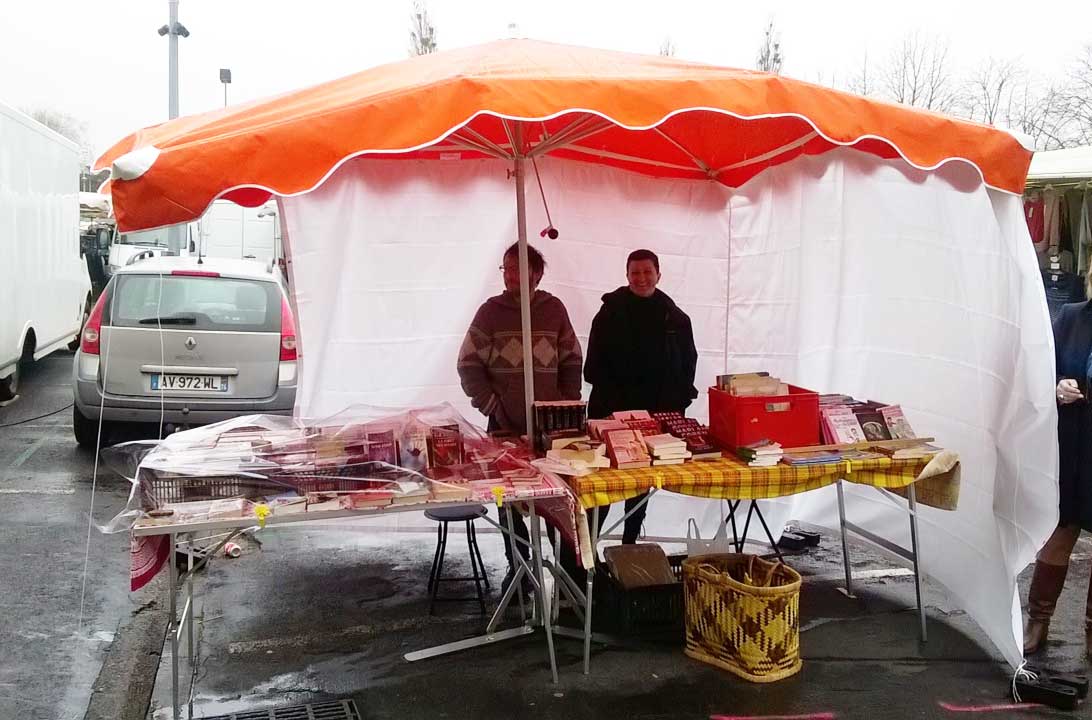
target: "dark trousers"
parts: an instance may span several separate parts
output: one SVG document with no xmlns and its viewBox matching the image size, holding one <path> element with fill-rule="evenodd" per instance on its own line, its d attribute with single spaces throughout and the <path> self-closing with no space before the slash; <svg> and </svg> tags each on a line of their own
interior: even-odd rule
<svg viewBox="0 0 1092 720">
<path fill-rule="evenodd" d="M 625 512 L 628 513 L 640 504 L 639 508 L 623 522 L 623 544 L 635 544 L 639 537 L 647 512 L 648 502 L 641 503 L 648 497 L 648 492 L 626 500 L 624 504 Z M 600 507 L 599 518 L 599 528 L 600 532 L 605 528 L 611 505 Z M 590 527 L 590 512 L 589 514 L 589 529 Z"/>
</svg>

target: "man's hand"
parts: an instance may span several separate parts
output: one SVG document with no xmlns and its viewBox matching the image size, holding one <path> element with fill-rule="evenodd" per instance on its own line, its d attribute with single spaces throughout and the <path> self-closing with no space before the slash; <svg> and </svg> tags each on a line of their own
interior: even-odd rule
<svg viewBox="0 0 1092 720">
<path fill-rule="evenodd" d="M 1075 380 L 1067 378 L 1061 380 L 1058 384 L 1056 390 L 1056 396 L 1059 403 L 1064 404 L 1070 404 L 1079 400 L 1083 400 L 1084 396 L 1080 391 Z"/>
</svg>

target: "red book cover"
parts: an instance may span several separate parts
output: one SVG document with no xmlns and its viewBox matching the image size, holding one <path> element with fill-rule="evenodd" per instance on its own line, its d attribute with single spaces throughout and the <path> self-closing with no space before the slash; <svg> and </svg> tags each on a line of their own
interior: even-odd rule
<svg viewBox="0 0 1092 720">
<path fill-rule="evenodd" d="M 461 433 L 457 424 L 443 426 L 435 426 L 430 429 L 429 439 L 429 455 L 432 467 L 440 467 L 463 464 L 463 450 Z"/>
<path fill-rule="evenodd" d="M 367 433 L 367 451 L 368 459 L 374 462 L 380 462 L 390 465 L 398 465 L 399 457 L 397 443 L 393 429 L 384 430 Z"/>
</svg>

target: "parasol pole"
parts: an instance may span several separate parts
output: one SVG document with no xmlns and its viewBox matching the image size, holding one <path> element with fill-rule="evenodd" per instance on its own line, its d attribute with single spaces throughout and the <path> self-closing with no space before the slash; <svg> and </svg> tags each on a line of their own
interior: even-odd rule
<svg viewBox="0 0 1092 720">
<path fill-rule="evenodd" d="M 525 158 L 523 154 L 522 143 L 523 130 L 521 121 L 514 123 L 513 152 L 515 166 L 517 226 L 518 234 L 520 281 L 520 300 L 525 400 L 525 414 L 527 434 L 532 446 L 534 435 L 532 405 L 534 398 L 534 368 L 533 364 L 529 281 L 530 275 L 528 264 L 525 191 Z"/>
</svg>

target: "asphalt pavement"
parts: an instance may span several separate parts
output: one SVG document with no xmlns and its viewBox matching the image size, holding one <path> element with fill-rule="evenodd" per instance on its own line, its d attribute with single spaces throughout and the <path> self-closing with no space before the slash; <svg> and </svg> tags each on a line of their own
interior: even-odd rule
<svg viewBox="0 0 1092 720">
<path fill-rule="evenodd" d="M 1008 708 L 1009 670 L 980 630 L 937 586 L 925 584 L 930 641 L 919 643 L 912 576 L 861 544 L 853 547 L 856 599 L 839 592 L 842 570 L 838 537 L 826 534 L 820 547 L 788 560 L 806 576 L 801 601 L 803 671 L 791 678 L 767 685 L 754 685 L 684 656 L 678 634 L 646 634 L 594 648 L 591 675 L 582 674 L 579 642 L 558 638 L 559 685 L 552 685 L 542 636 L 532 636 L 412 664 L 402 658 L 406 652 L 474 635 L 483 628 L 475 604 L 445 604 L 429 615 L 425 583 L 434 548 L 432 534 L 380 532 L 361 524 L 331 523 L 262 530 L 237 559 L 218 557 L 198 576 L 199 648 L 193 691 L 193 716 L 200 718 L 247 712 L 267 713 L 299 704 L 351 698 L 365 719 L 454 718 L 807 718 L 1092 717 L 1085 706 L 1074 712 Z M 97 529 L 126 505 L 129 482 L 104 470 L 93 480 L 94 455 L 78 449 L 71 434 L 70 354 L 57 354 L 35 364 L 26 373 L 21 397 L 0 412 L 0 719 L 170 718 L 169 656 L 163 656 L 165 588 L 160 580 L 141 593 L 128 593 L 128 542 L 125 534 L 104 535 Z M 1043 663 L 1060 670 L 1085 671 L 1083 619 L 1092 543 L 1081 539 Z M 503 565 L 500 538 L 481 532 L 482 553 L 494 584 L 490 602 L 495 602 Z M 453 530 L 448 569 L 461 574 L 469 571 L 462 542 Z"/>
<path fill-rule="evenodd" d="M 94 455 L 78 449 L 72 434 L 70 370 L 72 354 L 56 353 L 27 367 L 18 398 L 0 409 L 0 718 L 15 720 L 77 720 L 84 717 L 106 652 L 117 639 L 119 629 L 148 599 L 128 592 L 128 540 L 125 534 L 105 535 L 88 525 L 89 511 L 96 524 L 105 522 L 126 506 L 129 484 L 105 471 L 93 482 Z"/>
</svg>

